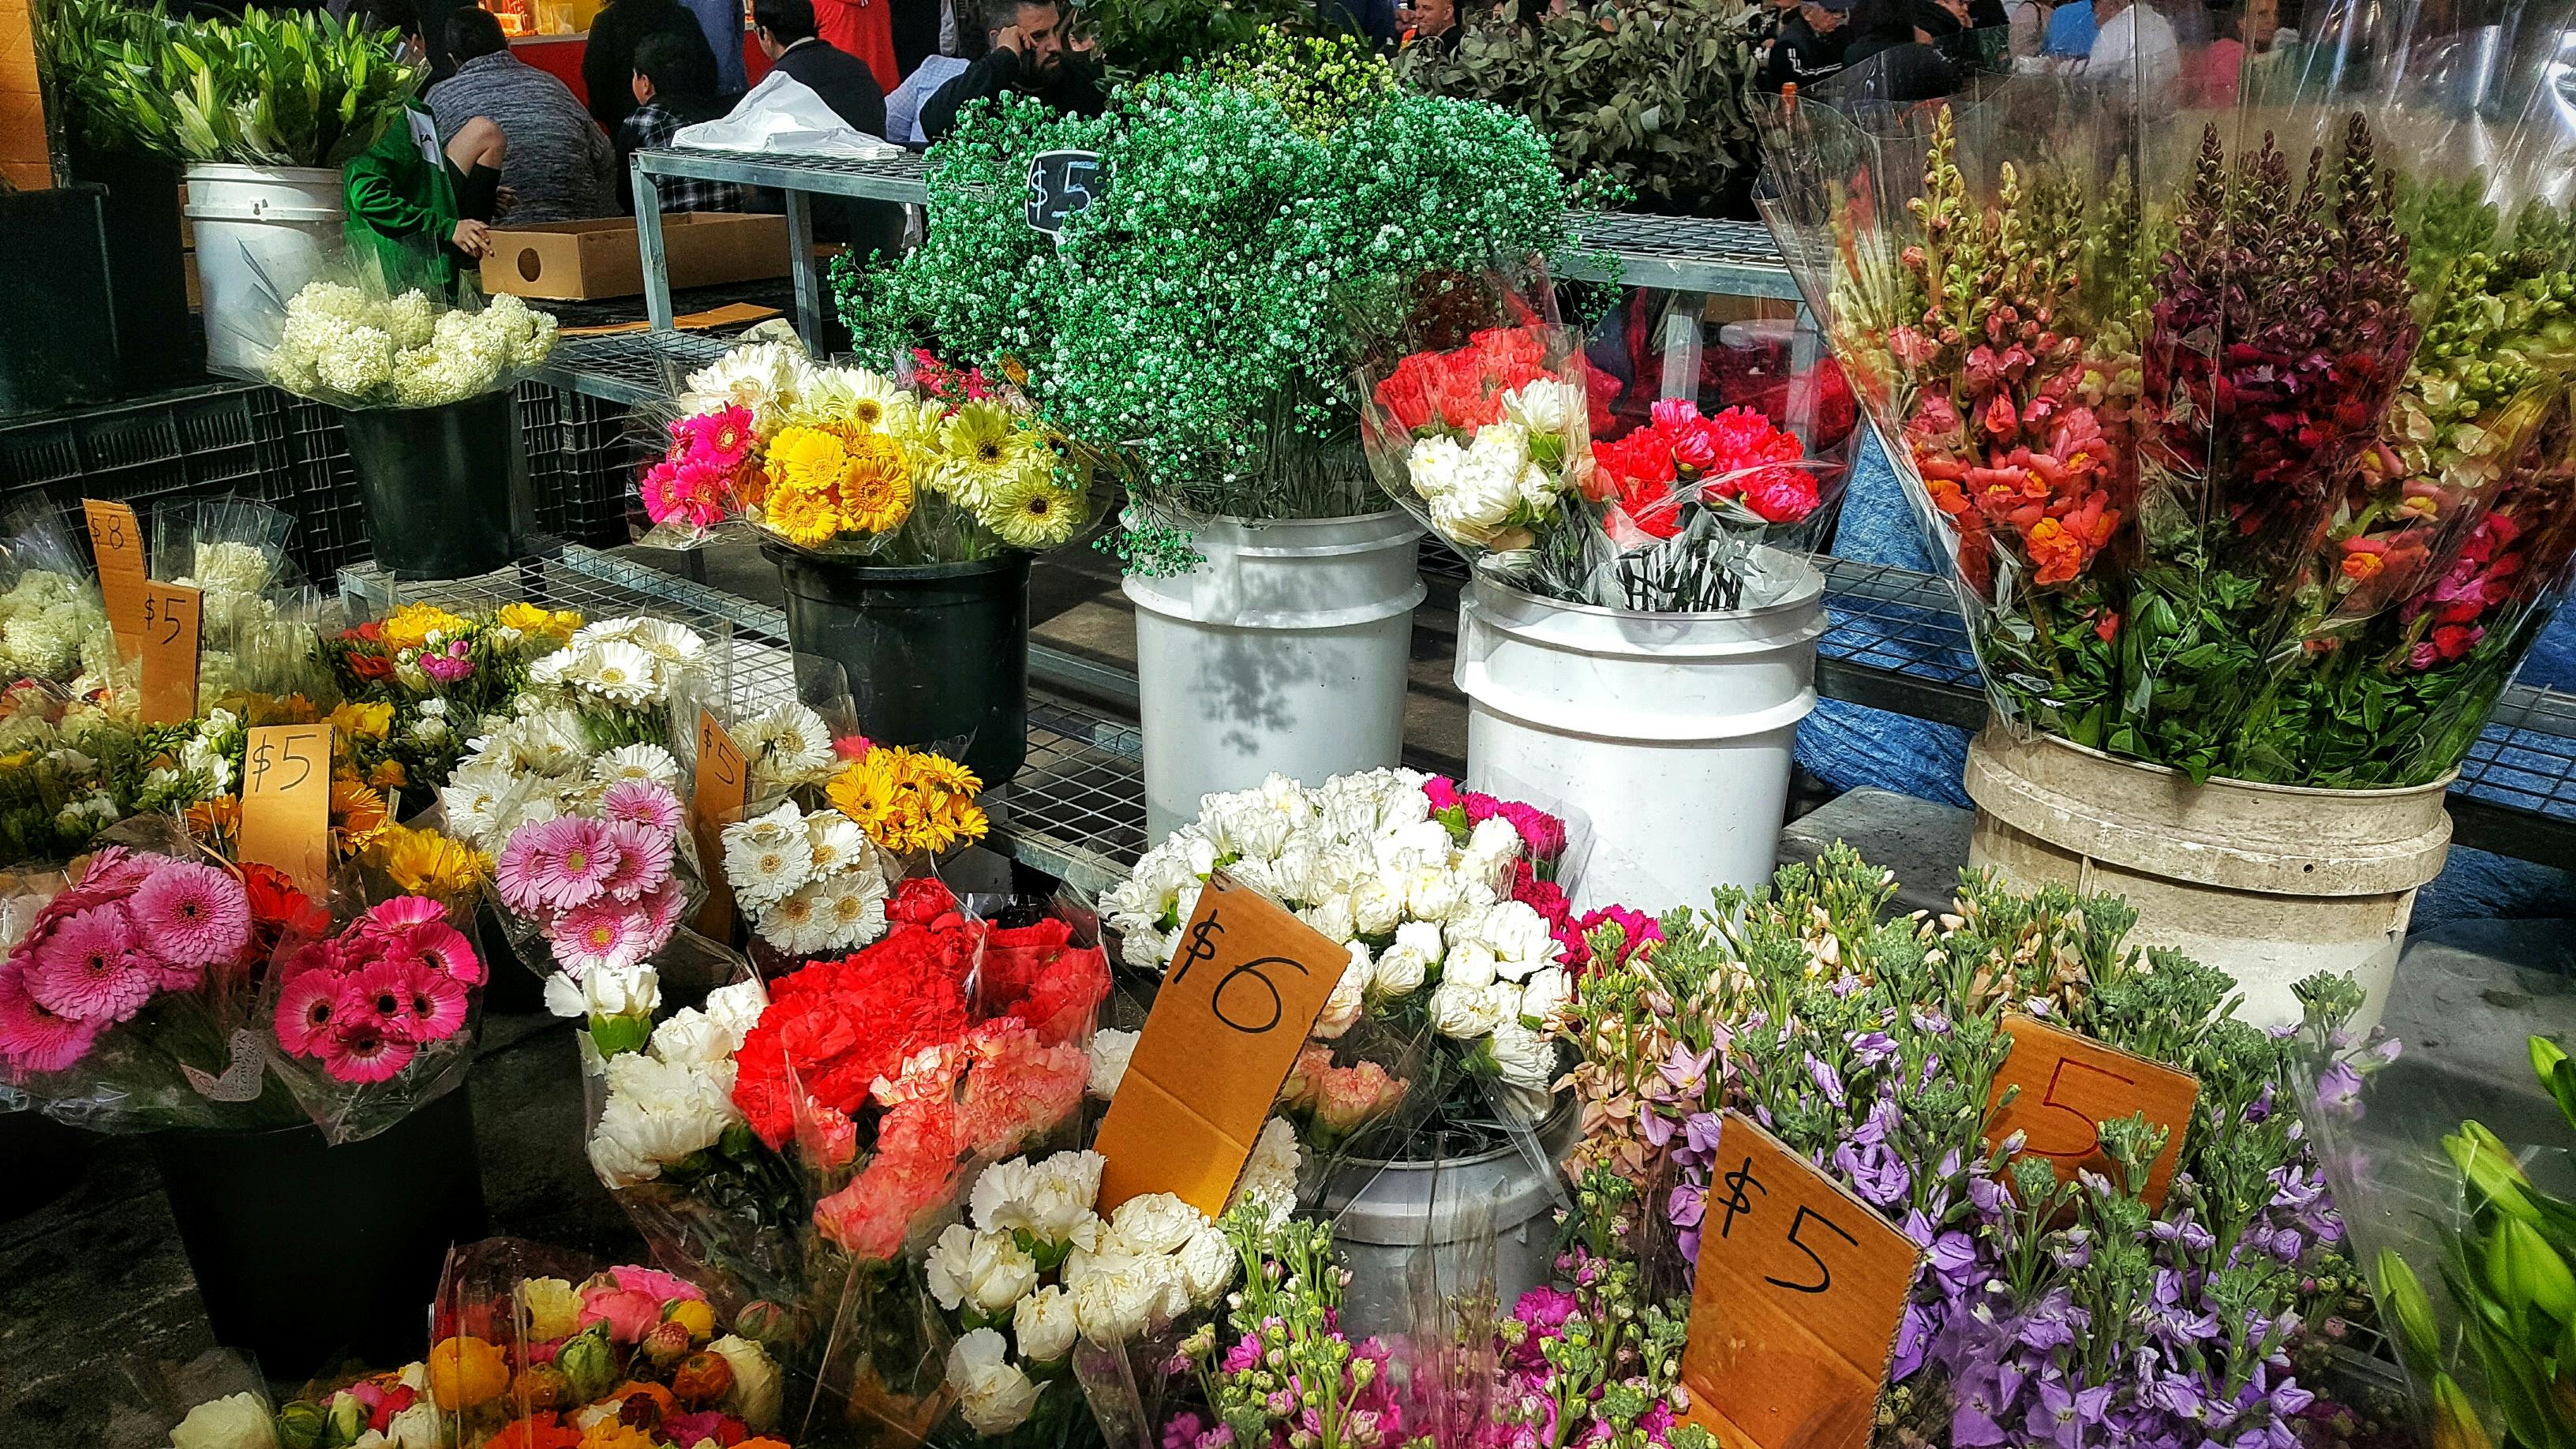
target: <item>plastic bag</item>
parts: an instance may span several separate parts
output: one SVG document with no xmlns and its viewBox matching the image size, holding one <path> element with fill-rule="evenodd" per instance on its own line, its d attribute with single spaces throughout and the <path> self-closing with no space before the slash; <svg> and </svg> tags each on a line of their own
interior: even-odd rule
<svg viewBox="0 0 2576 1449">
<path fill-rule="evenodd" d="M 103 603 L 88 549 L 76 540 L 63 514 L 49 503 L 30 501 L 19 504 L 0 517 L 0 680 L 32 680 L 69 686 L 84 675 L 109 670 L 114 660 Z"/>
<path fill-rule="evenodd" d="M 815 91 L 782 70 L 774 70 L 748 92 L 726 117 L 679 128 L 671 143 L 678 147 L 780 154 L 836 156 L 863 160 L 889 159 L 903 155 L 903 148 L 850 127 Z"/>
<path fill-rule="evenodd" d="M 508 293 L 482 299 L 469 285 L 460 301 L 429 276 L 425 251 L 409 265 L 388 268 L 348 253 L 286 293 L 281 282 L 262 275 L 251 307 L 226 310 L 222 323 L 238 334 L 234 346 L 212 349 L 217 356 L 241 359 L 221 368 L 333 407 L 351 410 L 440 407 L 509 388 L 544 365 L 559 335 L 555 318 Z"/>
<path fill-rule="evenodd" d="M 527 682 L 530 664 L 562 647 L 582 624 L 580 614 L 519 602 L 493 606 L 416 600 L 349 624 L 319 640 L 319 653 L 347 708 L 334 714 L 334 723 L 353 738 L 359 775 L 426 797 L 447 782 L 490 716 L 499 713 Z"/>
</svg>

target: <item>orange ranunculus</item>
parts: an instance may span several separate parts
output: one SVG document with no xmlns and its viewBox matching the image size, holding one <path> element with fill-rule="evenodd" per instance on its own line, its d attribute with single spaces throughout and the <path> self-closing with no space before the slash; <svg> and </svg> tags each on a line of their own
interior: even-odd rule
<svg viewBox="0 0 2576 1449">
<path fill-rule="evenodd" d="M 485 1443 L 485 1449 L 578 1449 L 583 1437 L 580 1431 L 560 1423 L 555 1414 L 540 1412 L 509 1423 Z"/>
<path fill-rule="evenodd" d="M 511 1376 L 506 1354 L 499 1346 L 471 1336 L 460 1336 L 442 1340 L 431 1348 L 424 1365 L 431 1394 L 441 1408 L 454 1410 L 471 1409 L 499 1396 L 508 1386 Z"/>
</svg>

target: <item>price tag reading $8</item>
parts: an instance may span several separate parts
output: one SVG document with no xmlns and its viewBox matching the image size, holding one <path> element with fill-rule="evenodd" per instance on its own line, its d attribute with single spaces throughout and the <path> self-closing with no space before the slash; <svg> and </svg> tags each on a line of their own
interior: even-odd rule
<svg viewBox="0 0 2576 1449">
<path fill-rule="evenodd" d="M 1213 1218 L 1222 1212 L 1284 1082 L 1350 959 L 1346 950 L 1278 904 L 1217 872 L 1202 891 L 1094 1146 L 1106 1159 L 1100 1196 L 1104 1214 L 1134 1196 L 1172 1192 Z"/>
<path fill-rule="evenodd" d="M 179 724 L 196 718 L 202 596 L 197 588 L 150 581 L 142 590 L 141 677 L 141 711 L 144 722 L 152 724 Z"/>
<path fill-rule="evenodd" d="M 129 503 L 84 498 L 83 509 L 92 544 L 105 608 L 121 652 L 131 656 L 139 645 L 143 629 L 143 593 L 149 578 L 141 532 L 133 507 Z"/>
<path fill-rule="evenodd" d="M 1858 1198 L 1736 1111 L 1725 1113 L 1705 1202 L 1689 1339 L 1682 1358 L 1682 1378 L 1691 1393 L 1690 1417 L 1731 1449 L 1864 1449 L 1919 1256 L 1913 1243 Z"/>
<path fill-rule="evenodd" d="M 329 864 L 329 813 L 333 726 L 326 724 L 253 727 L 247 733 L 237 853 L 241 861 L 265 864 L 285 872 L 305 894 L 318 896 L 327 884 Z"/>
<path fill-rule="evenodd" d="M 748 800 L 748 763 L 723 724 L 709 711 L 702 708 L 699 713 L 691 831 L 708 879 L 709 893 L 693 924 L 698 932 L 722 943 L 730 938 L 734 916 L 734 901 L 721 868 L 723 826 L 740 820 Z"/>
<path fill-rule="evenodd" d="M 2021 1131 L 2025 1152 L 2051 1160 L 2062 1183 L 2085 1169 L 2109 1173 L 2112 1167 L 2100 1150 L 2099 1124 L 2143 1113 L 2150 1125 L 2168 1132 L 2140 1197 L 2151 1210 L 2159 1209 L 2177 1167 L 2183 1139 L 2196 1106 L 2199 1084 L 2195 1076 L 2021 1014 L 2006 1015 L 2002 1026 L 2014 1045 L 1995 1078 L 1984 1131 L 1990 1143 Z"/>
</svg>

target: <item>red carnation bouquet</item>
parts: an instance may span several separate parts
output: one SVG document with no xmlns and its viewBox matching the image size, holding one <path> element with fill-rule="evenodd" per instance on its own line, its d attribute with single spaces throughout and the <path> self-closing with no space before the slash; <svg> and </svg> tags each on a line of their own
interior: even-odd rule
<svg viewBox="0 0 2576 1449">
<path fill-rule="evenodd" d="M 1820 523 L 1843 471 L 1834 453 L 1851 429 L 1850 398 L 1830 360 L 1783 379 L 1738 369 L 1742 401 L 1701 411 L 1697 376 L 1688 396 L 1656 398 L 1595 362 L 1580 331 L 1559 324 L 1548 280 L 1532 272 L 1426 273 L 1366 318 L 1358 373 L 1364 451 L 1385 490 L 1492 578 L 1548 597 L 1659 613 L 1764 603 L 1801 572 L 1757 551 L 1765 543 L 1804 544 L 1810 521 Z"/>
</svg>

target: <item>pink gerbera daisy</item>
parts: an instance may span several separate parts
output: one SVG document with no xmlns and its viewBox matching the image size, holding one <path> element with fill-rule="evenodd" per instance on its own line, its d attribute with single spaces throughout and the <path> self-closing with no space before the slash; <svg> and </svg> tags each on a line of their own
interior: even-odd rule
<svg viewBox="0 0 2576 1449">
<path fill-rule="evenodd" d="M 78 1021 L 121 1021 L 131 1018 L 158 989 L 157 961 L 135 947 L 131 925 L 119 906 L 100 906 L 70 916 L 34 954 L 26 985 L 31 995 L 48 1009 Z"/>
<path fill-rule="evenodd" d="M 445 923 L 447 908 L 435 900 L 420 896 L 404 895 L 387 900 L 369 909 L 359 920 L 357 927 L 362 934 L 385 936 L 397 935 L 412 927 L 433 922 Z"/>
<path fill-rule="evenodd" d="M 384 1082 L 401 1072 L 416 1056 L 417 1046 L 379 1023 L 364 1020 L 337 1026 L 322 1035 L 316 1044 L 326 1072 L 337 1080 L 350 1083 Z"/>
<path fill-rule="evenodd" d="M 604 884 L 607 894 L 621 901 L 631 901 L 663 884 L 670 877 L 675 837 L 648 824 L 617 819 L 607 827 L 620 857 L 617 869 Z"/>
<path fill-rule="evenodd" d="M 408 1027 L 411 1040 L 426 1044 L 446 1039 L 462 1027 L 467 1013 L 467 988 L 445 970 L 415 963 L 404 968 L 409 994 Z"/>
<path fill-rule="evenodd" d="M 345 1029 L 359 1021 L 378 1022 L 391 1031 L 402 1032 L 410 1011 L 408 970 L 398 961 L 379 959 L 346 976 L 341 984 L 334 1023 L 335 1029 Z"/>
<path fill-rule="evenodd" d="M 665 837 L 676 835 L 681 823 L 681 808 L 678 799 L 668 788 L 650 780 L 631 779 L 621 781 L 609 787 L 601 797 L 601 810 L 609 821 L 644 826 Z"/>
<path fill-rule="evenodd" d="M 595 969 L 618 969 L 639 962 L 649 951 L 649 923 L 642 910 L 634 906 L 603 899 L 572 910 L 564 916 L 551 933 L 558 963 L 577 976 Z"/>
<path fill-rule="evenodd" d="M 24 962 L 13 960 L 0 964 L 0 1057 L 12 1071 L 34 1073 L 58 1071 L 71 1066 L 87 1054 L 107 1023 L 101 1021 L 77 1021 L 46 1008 L 29 993 L 24 977 Z"/>
<path fill-rule="evenodd" d="M 304 970 L 290 978 L 282 988 L 275 1013 L 275 1029 L 281 1046 L 292 1055 L 316 1056 L 337 1015 L 343 977 L 337 972 L 325 968 Z"/>
<path fill-rule="evenodd" d="M 469 987 L 483 983 L 486 973 L 483 964 L 469 939 L 452 927 L 441 921 L 411 927 L 390 943 L 390 959 L 441 971 L 463 986 Z"/>
<path fill-rule="evenodd" d="M 241 952 L 249 937 L 250 915 L 246 894 L 234 876 L 210 866 L 184 861 L 167 861 L 137 887 L 126 908 L 140 935 L 166 962 L 183 967 L 207 967 L 230 960 Z"/>
<path fill-rule="evenodd" d="M 636 904 L 645 916 L 647 941 L 643 952 L 647 955 L 659 950 L 671 937 L 684 905 L 683 895 L 677 880 L 667 880 Z"/>
<path fill-rule="evenodd" d="M 496 878 L 506 902 L 525 916 L 549 909 L 562 910 L 585 904 L 601 895 L 605 880 L 617 869 L 616 849 L 602 821 L 576 816 L 568 816 L 524 826 L 511 837 L 496 868 Z"/>
</svg>

